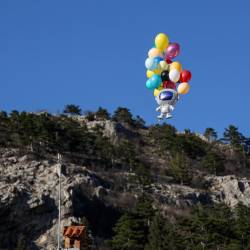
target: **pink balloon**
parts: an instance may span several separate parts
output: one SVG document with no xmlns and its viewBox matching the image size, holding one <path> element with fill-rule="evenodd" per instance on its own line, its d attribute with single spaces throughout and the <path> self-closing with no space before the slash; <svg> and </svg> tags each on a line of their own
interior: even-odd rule
<svg viewBox="0 0 250 250">
<path fill-rule="evenodd" d="M 177 43 L 171 43 L 167 48 L 165 54 L 166 52 L 166 57 L 172 59 L 179 55 L 180 51 L 180 45 Z"/>
</svg>

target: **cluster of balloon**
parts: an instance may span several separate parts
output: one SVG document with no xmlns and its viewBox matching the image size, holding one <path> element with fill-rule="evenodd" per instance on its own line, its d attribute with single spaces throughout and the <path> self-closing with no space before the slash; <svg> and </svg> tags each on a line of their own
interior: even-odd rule
<svg viewBox="0 0 250 250">
<path fill-rule="evenodd" d="M 161 115 L 157 118 L 162 118 L 164 117 L 169 118 L 171 117 L 170 113 L 173 109 L 175 104 L 179 98 L 179 94 L 183 95 L 188 93 L 190 88 L 189 82 L 191 79 L 191 72 L 187 70 L 183 70 L 181 64 L 177 61 L 173 61 L 180 53 L 180 45 L 177 43 L 170 43 L 167 35 L 163 33 L 159 33 L 155 38 L 155 46 L 148 51 L 148 57 L 145 62 L 147 70 L 146 74 L 148 79 L 146 82 L 146 87 L 149 89 L 154 90 L 154 95 L 158 104 L 161 106 L 156 111 L 161 111 Z M 171 91 L 172 95 L 166 94 L 166 93 Z"/>
</svg>

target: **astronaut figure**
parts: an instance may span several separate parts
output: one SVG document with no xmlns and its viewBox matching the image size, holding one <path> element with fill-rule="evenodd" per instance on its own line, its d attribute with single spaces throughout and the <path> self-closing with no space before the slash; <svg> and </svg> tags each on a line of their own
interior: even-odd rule
<svg viewBox="0 0 250 250">
<path fill-rule="evenodd" d="M 160 91 L 158 95 L 155 97 L 156 101 L 159 106 L 156 110 L 157 112 L 159 111 L 162 113 L 156 118 L 160 119 L 163 119 L 164 117 L 167 119 L 171 118 L 173 116 L 170 114 L 174 109 L 174 107 L 179 98 L 178 94 L 176 90 L 167 88 Z"/>
</svg>

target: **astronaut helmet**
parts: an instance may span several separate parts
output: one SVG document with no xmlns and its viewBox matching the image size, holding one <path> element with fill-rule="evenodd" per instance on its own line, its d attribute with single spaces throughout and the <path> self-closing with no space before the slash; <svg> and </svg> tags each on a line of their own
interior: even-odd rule
<svg viewBox="0 0 250 250">
<path fill-rule="evenodd" d="M 177 103 L 178 98 L 178 94 L 176 90 L 167 88 L 166 89 L 162 89 L 156 97 L 157 98 L 155 98 L 158 105 L 168 104 L 171 105 L 175 105 L 176 101 Z"/>
</svg>

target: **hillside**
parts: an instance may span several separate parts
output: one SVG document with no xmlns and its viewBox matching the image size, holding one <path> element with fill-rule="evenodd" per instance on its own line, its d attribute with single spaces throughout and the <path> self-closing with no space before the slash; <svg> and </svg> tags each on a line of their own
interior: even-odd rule
<svg viewBox="0 0 250 250">
<path fill-rule="evenodd" d="M 174 127 L 166 124 L 147 127 L 141 117 L 135 117 L 125 108 L 118 108 L 112 116 L 104 109 L 100 108 L 97 112 L 89 112 L 85 115 L 68 114 L 52 115 L 46 112 L 38 113 L 30 113 L 13 111 L 9 114 L 0 112 L 0 249 L 56 249 L 58 181 L 57 168 L 57 153 L 62 154 L 62 215 L 63 225 L 74 223 L 88 223 L 90 249 L 129 249 L 133 250 L 144 249 L 183 249 L 183 245 L 188 249 L 249 249 L 250 245 L 249 227 L 246 223 L 250 214 L 250 189 L 249 184 L 250 174 L 249 139 L 240 133 L 232 124 L 226 129 L 222 140 L 217 138 L 215 130 L 208 127 L 203 136 L 187 130 L 179 133 Z M 132 243 L 126 244 L 126 239 L 135 237 Z M 164 242 L 163 246 L 156 246 L 154 242 Z M 166 239 L 156 239 L 160 235 L 166 235 Z M 199 227 L 207 229 L 200 235 Z M 125 233 L 135 230 L 130 236 Z M 218 216 L 222 220 L 217 222 Z"/>
</svg>

